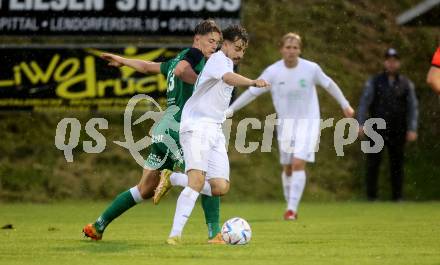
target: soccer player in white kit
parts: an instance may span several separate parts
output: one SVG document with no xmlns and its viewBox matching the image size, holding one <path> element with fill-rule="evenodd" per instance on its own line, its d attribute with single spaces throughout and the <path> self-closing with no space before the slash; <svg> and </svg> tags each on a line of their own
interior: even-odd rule
<svg viewBox="0 0 440 265">
<path fill-rule="evenodd" d="M 171 178 L 181 178 L 177 182 L 185 183 L 181 186 L 186 186 L 178 197 L 172 230 L 167 241 L 168 244 L 175 245 L 180 242 L 182 231 L 190 215 L 200 193 L 219 196 L 227 193 L 229 189 L 229 162 L 225 145 L 225 139 L 222 129 L 222 124 L 225 120 L 225 112 L 228 108 L 234 86 L 245 86 L 266 87 L 270 85 L 262 79 L 252 80 L 237 74 L 233 72 L 233 65 L 239 63 L 243 56 L 248 43 L 248 37 L 245 29 L 240 26 L 231 26 L 222 31 L 224 40 L 220 50 L 212 55 L 206 63 L 196 82 L 193 94 L 186 103 L 183 109 L 180 128 L 180 140 L 184 155 L 186 174 L 174 172 Z"/>
<path fill-rule="evenodd" d="M 296 220 L 298 207 L 306 182 L 305 166 L 307 162 L 315 162 L 315 149 L 317 145 L 320 133 L 320 114 L 316 86 L 321 86 L 334 97 L 341 107 L 345 117 L 353 117 L 354 111 L 335 82 L 324 73 L 318 64 L 299 57 L 301 53 L 301 39 L 299 35 L 294 33 L 288 33 L 282 37 L 280 44 L 280 51 L 282 59 L 267 67 L 260 77 L 271 84 L 271 89 L 251 87 L 242 94 L 230 107 L 226 112 L 228 117 L 232 116 L 234 112 L 240 109 L 252 101 L 258 96 L 270 90 L 278 121 L 277 135 L 280 152 L 280 162 L 283 167 L 282 176 L 283 193 L 287 203 L 287 209 L 284 215 L 284 220 Z"/>
</svg>

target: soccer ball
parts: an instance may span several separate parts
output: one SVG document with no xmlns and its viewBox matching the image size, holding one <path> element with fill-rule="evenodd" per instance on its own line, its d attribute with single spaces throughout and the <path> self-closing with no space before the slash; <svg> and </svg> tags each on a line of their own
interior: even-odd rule
<svg viewBox="0 0 440 265">
<path fill-rule="evenodd" d="M 242 245 L 246 244 L 250 241 L 252 232 L 250 226 L 247 221 L 239 217 L 235 217 L 228 220 L 223 224 L 221 232 L 222 233 L 222 237 L 225 242 L 230 245 Z"/>
</svg>

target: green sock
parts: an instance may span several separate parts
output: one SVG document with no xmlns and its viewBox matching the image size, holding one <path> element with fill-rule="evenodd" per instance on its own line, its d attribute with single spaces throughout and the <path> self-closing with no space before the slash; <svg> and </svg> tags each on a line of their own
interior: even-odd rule
<svg viewBox="0 0 440 265">
<path fill-rule="evenodd" d="M 120 193 L 107 208 L 96 221 L 94 225 L 99 233 L 103 233 L 108 224 L 123 213 L 135 205 L 136 203 L 129 189 L 127 191 Z"/>
<path fill-rule="evenodd" d="M 211 239 L 221 231 L 219 223 L 220 207 L 220 197 L 218 196 L 211 196 L 203 195 L 202 193 L 201 199 L 202 207 L 204 211 L 206 223 L 208 227 L 208 238 Z"/>
</svg>

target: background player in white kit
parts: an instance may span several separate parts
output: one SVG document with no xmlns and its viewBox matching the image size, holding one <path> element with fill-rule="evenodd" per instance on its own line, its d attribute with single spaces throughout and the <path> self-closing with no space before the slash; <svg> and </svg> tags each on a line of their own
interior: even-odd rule
<svg viewBox="0 0 440 265">
<path fill-rule="evenodd" d="M 301 37 L 294 33 L 288 33 L 282 37 L 280 44 L 281 59 L 265 69 L 260 78 L 268 81 L 272 85 L 270 89 L 278 120 L 277 135 L 280 152 L 280 162 L 283 167 L 282 180 L 284 195 L 287 202 L 287 209 L 284 215 L 285 220 L 295 220 L 297 216 L 297 209 L 305 186 L 306 178 L 305 167 L 307 162 L 315 162 L 315 150 L 320 134 L 320 114 L 316 86 L 321 86 L 335 98 L 342 108 L 345 117 L 353 117 L 354 111 L 335 82 L 324 73 L 318 64 L 299 57 L 301 53 Z M 270 90 L 250 86 L 230 107 L 226 113 L 228 117 L 252 101 L 258 96 Z"/>
<path fill-rule="evenodd" d="M 183 228 L 189 217 L 200 193 L 208 195 L 225 195 L 229 189 L 229 162 L 225 145 L 225 139 L 221 126 L 225 119 L 225 112 L 228 107 L 234 86 L 245 86 L 268 87 L 268 83 L 263 80 L 252 80 L 237 74 L 233 72 L 233 65 L 239 63 L 243 56 L 248 43 L 248 37 L 245 29 L 240 26 L 230 26 L 223 31 L 223 37 L 224 41 L 220 50 L 212 55 L 205 65 L 197 80 L 193 94 L 186 103 L 183 109 L 180 130 L 180 139 L 184 155 L 186 174 L 180 173 L 173 173 L 170 177 L 176 179 L 185 187 L 178 198 L 176 208 L 172 230 L 167 241 L 170 245 L 179 244 Z M 156 190 L 156 193 L 161 193 L 161 190 Z"/>
</svg>

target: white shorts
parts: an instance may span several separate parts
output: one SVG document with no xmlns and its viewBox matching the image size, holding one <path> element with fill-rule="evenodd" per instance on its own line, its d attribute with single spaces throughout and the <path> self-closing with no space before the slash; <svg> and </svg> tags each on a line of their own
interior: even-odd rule
<svg viewBox="0 0 440 265">
<path fill-rule="evenodd" d="M 299 119 L 292 121 L 287 121 L 282 124 L 285 127 L 281 128 L 277 127 L 278 137 L 278 143 L 280 155 L 280 164 L 285 165 L 292 164 L 293 159 L 296 158 L 309 162 L 315 162 L 315 153 L 319 138 L 320 126 L 320 121 L 316 119 Z"/>
<path fill-rule="evenodd" d="M 278 140 L 278 143 L 280 155 L 280 164 L 283 165 L 288 165 L 292 164 L 294 158 L 296 158 L 309 162 L 314 162 L 315 160 L 315 152 L 306 149 L 302 149 L 296 150 L 295 145 L 295 141 L 293 140 L 289 140 L 285 141 L 281 140 Z"/>
<path fill-rule="evenodd" d="M 185 172 L 194 169 L 200 170 L 206 172 L 206 179 L 217 178 L 221 178 L 229 181 L 229 162 L 225 144 L 225 138 L 221 126 L 215 125 L 203 126 L 203 129 L 197 129 L 189 131 L 180 132 L 180 142 L 183 150 L 185 165 Z"/>
</svg>

